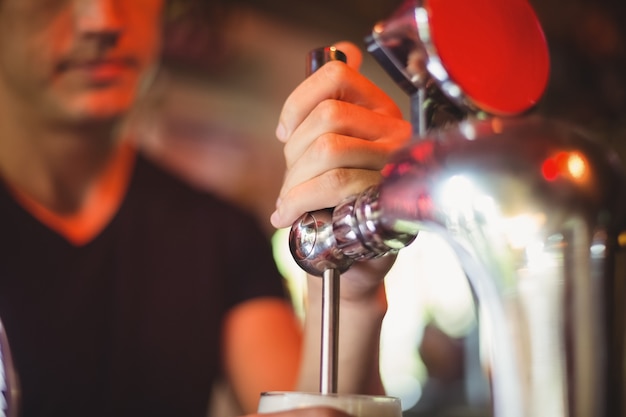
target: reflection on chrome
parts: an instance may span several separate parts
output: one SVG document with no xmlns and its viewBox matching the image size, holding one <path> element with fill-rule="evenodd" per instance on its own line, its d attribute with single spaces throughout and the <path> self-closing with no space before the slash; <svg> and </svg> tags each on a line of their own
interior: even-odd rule
<svg viewBox="0 0 626 417">
<path fill-rule="evenodd" d="M 613 276 L 613 258 L 618 236 L 624 225 L 626 183 L 620 163 L 610 151 L 563 126 L 537 118 L 498 120 L 499 129 L 493 129 L 493 121 L 465 121 L 457 128 L 432 133 L 399 154 L 386 169 L 387 174 L 378 192 L 376 222 L 384 235 L 432 230 L 443 235 L 456 251 L 479 301 L 490 314 L 480 323 L 490 327 L 493 340 L 490 350 L 493 361 L 492 373 L 496 416 L 595 416 L 622 415 L 623 379 L 623 326 L 613 330 L 607 326 L 623 316 L 620 300 L 612 301 L 618 278 Z M 473 139 L 464 135 L 469 122 L 482 133 Z"/>
</svg>

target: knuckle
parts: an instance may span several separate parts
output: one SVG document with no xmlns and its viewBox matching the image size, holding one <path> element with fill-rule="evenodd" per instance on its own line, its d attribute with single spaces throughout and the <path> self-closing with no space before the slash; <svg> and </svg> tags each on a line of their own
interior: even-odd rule
<svg viewBox="0 0 626 417">
<path fill-rule="evenodd" d="M 332 170 L 328 171 L 322 176 L 321 180 L 321 185 L 324 190 L 328 190 L 330 192 L 336 191 L 347 187 L 351 180 L 351 170 L 346 168 L 337 168 Z"/>
<path fill-rule="evenodd" d="M 310 150 L 314 159 L 319 160 L 330 161 L 334 160 L 334 156 L 340 153 L 343 145 L 342 143 L 341 136 L 334 133 L 328 132 L 319 136 L 312 144 Z"/>
<path fill-rule="evenodd" d="M 335 121 L 342 116 L 343 109 L 342 102 L 332 99 L 325 99 L 318 104 L 314 110 L 315 115 L 316 119 L 320 121 L 320 123 L 324 123 L 324 125 L 331 124 Z"/>
</svg>

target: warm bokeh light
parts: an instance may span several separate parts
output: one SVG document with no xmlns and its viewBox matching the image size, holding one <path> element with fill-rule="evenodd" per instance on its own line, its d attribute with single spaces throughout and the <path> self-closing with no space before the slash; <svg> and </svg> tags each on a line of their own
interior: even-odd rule
<svg viewBox="0 0 626 417">
<path fill-rule="evenodd" d="M 588 165 L 586 160 L 583 155 L 578 152 L 571 152 L 561 151 L 554 155 L 544 160 L 544 161 L 541 167 L 543 177 L 549 181 L 553 181 L 560 177 L 567 177 L 579 181 L 584 179 L 588 170 Z"/>
</svg>

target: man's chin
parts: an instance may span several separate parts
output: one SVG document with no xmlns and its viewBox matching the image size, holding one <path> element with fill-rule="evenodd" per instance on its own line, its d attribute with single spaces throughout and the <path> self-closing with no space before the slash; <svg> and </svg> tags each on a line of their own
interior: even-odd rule
<svg viewBox="0 0 626 417">
<path fill-rule="evenodd" d="M 100 97 L 89 97 L 89 99 L 76 100 L 63 106 L 57 106 L 58 113 L 54 116 L 59 122 L 65 122 L 69 124 L 76 124 L 81 125 L 85 124 L 116 123 L 128 115 L 133 105 L 133 101 L 134 97 L 120 96 L 109 96 L 103 95 Z"/>
</svg>

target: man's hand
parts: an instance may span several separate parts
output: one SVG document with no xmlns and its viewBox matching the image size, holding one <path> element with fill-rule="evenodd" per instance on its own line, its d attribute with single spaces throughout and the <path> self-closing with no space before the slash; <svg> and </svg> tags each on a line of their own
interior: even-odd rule
<svg viewBox="0 0 626 417">
<path fill-rule="evenodd" d="M 303 213 L 335 206 L 347 197 L 361 192 L 366 188 L 380 182 L 380 172 L 392 154 L 407 143 L 411 135 L 411 124 L 402 119 L 402 113 L 393 100 L 373 83 L 358 72 L 362 59 L 360 50 L 352 43 L 343 42 L 334 45 L 347 55 L 347 64 L 339 61 L 328 62 L 303 81 L 286 100 L 281 113 L 276 136 L 285 143 L 284 151 L 287 169 L 284 181 L 271 222 L 276 228 L 289 227 Z M 393 263 L 393 256 L 374 261 L 357 262 L 342 277 L 342 300 L 358 300 L 371 297 L 376 292 L 381 280 Z"/>
<path fill-rule="evenodd" d="M 271 217 L 272 224 L 277 228 L 288 227 L 303 213 L 329 207 L 334 207 L 347 196 L 359 193 L 367 187 L 380 181 L 380 172 L 391 154 L 403 146 L 410 139 L 411 125 L 402 119 L 402 113 L 392 99 L 357 71 L 363 57 L 357 47 L 349 43 L 340 43 L 335 46 L 347 55 L 347 63 L 332 61 L 324 65 L 300 84 L 286 100 L 278 122 L 277 137 L 285 143 L 286 174 L 277 204 L 276 212 Z"/>
</svg>

